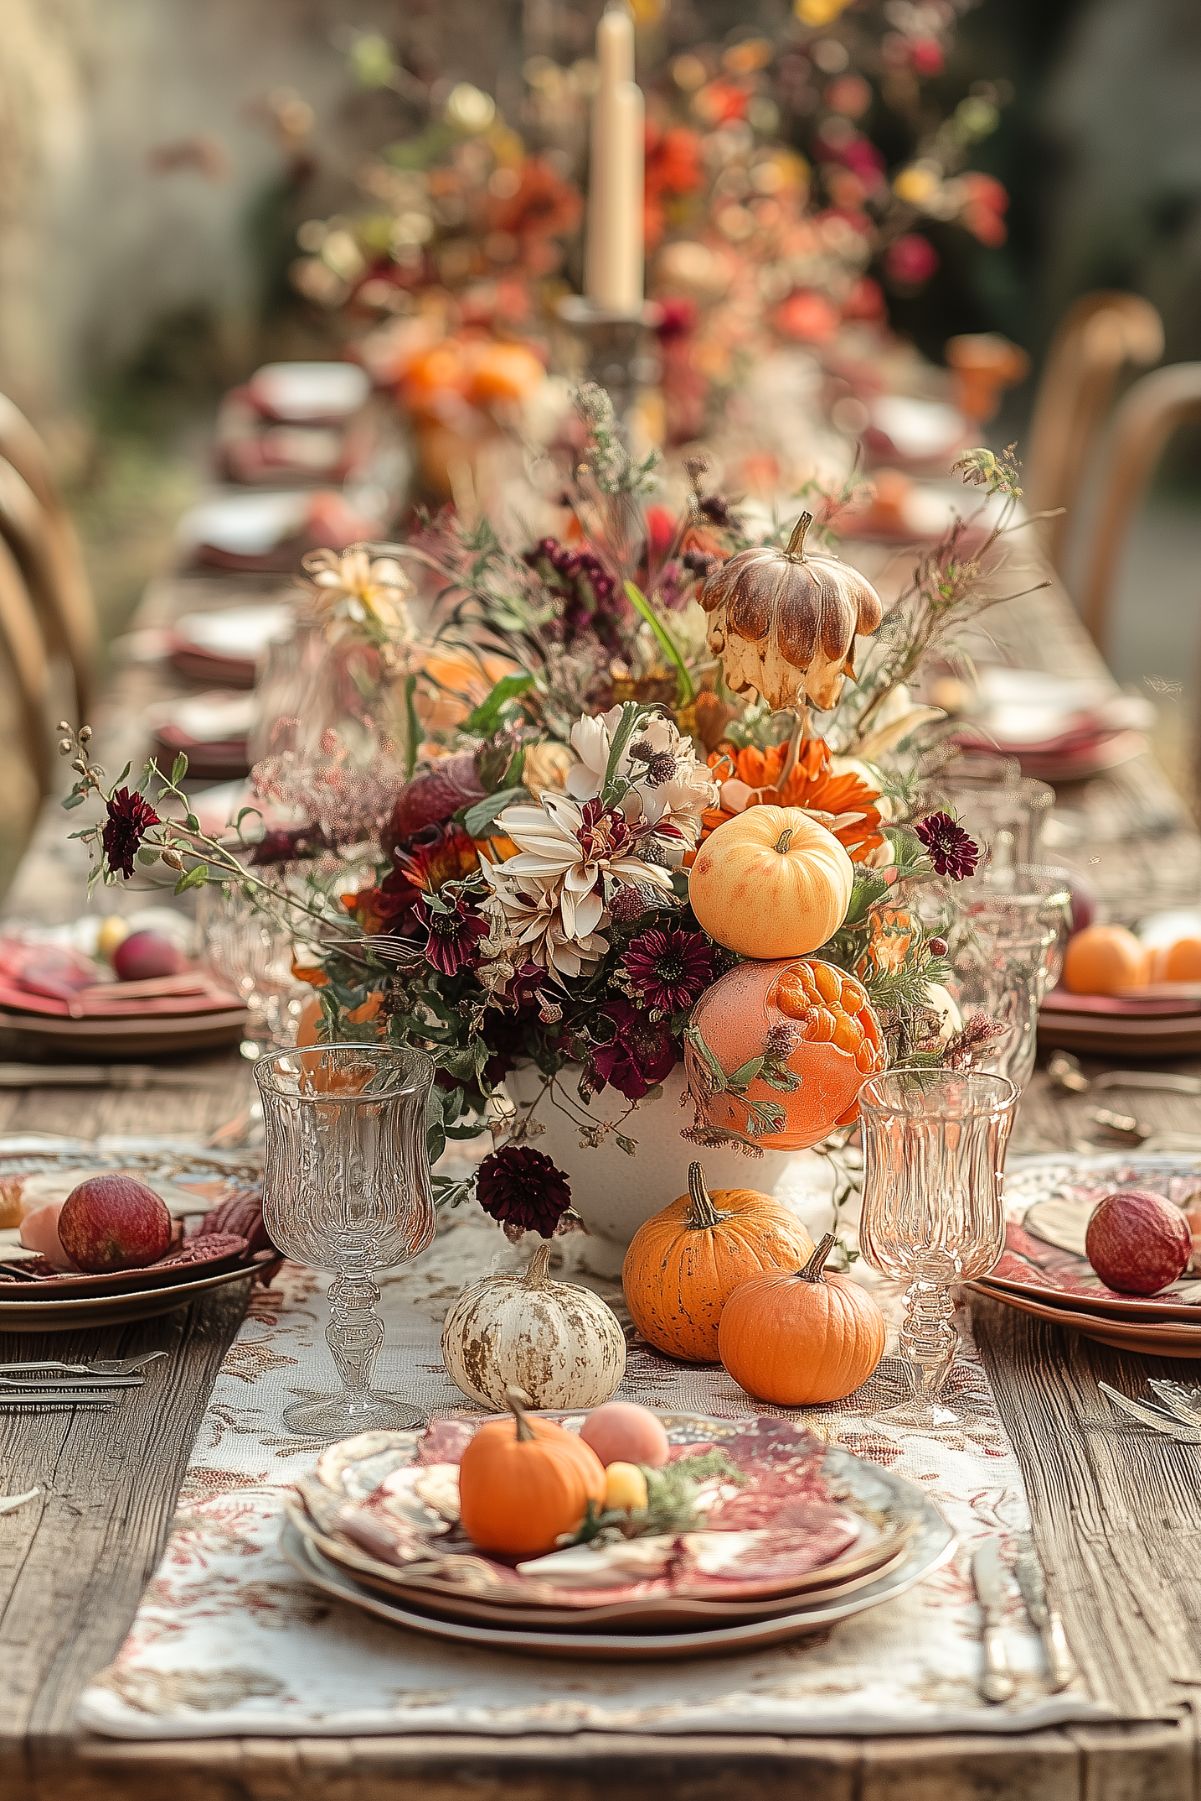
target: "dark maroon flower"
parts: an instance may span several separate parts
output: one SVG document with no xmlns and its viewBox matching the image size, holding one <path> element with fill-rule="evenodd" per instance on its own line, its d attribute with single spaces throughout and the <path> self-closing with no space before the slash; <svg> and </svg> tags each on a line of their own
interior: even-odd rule
<svg viewBox="0 0 1201 1801">
<path fill-rule="evenodd" d="M 915 826 L 916 834 L 926 850 L 937 872 L 956 881 L 969 877 L 976 869 L 979 859 L 979 847 L 969 834 L 945 810 L 928 815 Z"/>
<path fill-rule="evenodd" d="M 570 547 L 548 536 L 524 553 L 524 561 L 534 571 L 555 603 L 559 630 L 566 645 L 571 648 L 581 638 L 594 638 L 612 655 L 622 650 L 631 609 L 620 584 L 592 550 Z"/>
<path fill-rule="evenodd" d="M 599 1088 L 609 1084 L 632 1101 L 638 1101 L 666 1078 L 678 1061 L 678 1049 L 666 1019 L 657 1020 L 625 1000 L 614 1000 L 604 1010 L 600 1029 L 612 1032 L 601 1042 L 593 1045 L 589 1057 L 589 1072 Z"/>
<path fill-rule="evenodd" d="M 549 1157 L 527 1145 L 511 1144 L 489 1154 L 479 1165 L 476 1193 L 481 1208 L 509 1231 L 534 1231 L 544 1238 L 550 1238 L 570 1205 L 571 1196 L 568 1179 Z"/>
<path fill-rule="evenodd" d="M 715 948 L 703 934 L 672 926 L 664 928 L 650 928 L 631 940 L 621 961 L 628 992 L 656 1014 L 669 1015 L 690 1009 L 715 978 Z"/>
<path fill-rule="evenodd" d="M 107 818 L 102 833 L 102 846 L 109 870 L 128 879 L 133 876 L 135 857 L 149 829 L 161 823 L 159 816 L 140 793 L 122 788 L 115 791 L 107 803 Z"/>
<path fill-rule="evenodd" d="M 301 827 L 269 830 L 249 848 L 247 859 L 251 866 L 276 865 L 313 857 L 333 847 L 323 828 L 315 823 Z"/>
<path fill-rule="evenodd" d="M 451 976 L 462 970 L 477 967 L 481 960 L 481 942 L 488 934 L 488 924 L 461 893 L 451 901 L 436 895 L 420 895 L 413 906 L 417 919 L 427 927 L 428 934 L 424 948 L 428 961 L 444 975 Z"/>
</svg>

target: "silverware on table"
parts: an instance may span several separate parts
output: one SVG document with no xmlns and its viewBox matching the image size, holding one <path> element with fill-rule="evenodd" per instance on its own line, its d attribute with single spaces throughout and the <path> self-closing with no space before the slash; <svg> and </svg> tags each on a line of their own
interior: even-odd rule
<svg viewBox="0 0 1201 1801">
<path fill-rule="evenodd" d="M 27 1390 L 6 1390 L 0 1393 L 0 1412 L 30 1408 L 40 1411 L 56 1408 L 112 1409 L 117 1401 L 110 1391 L 104 1389 L 62 1388 L 45 1390 L 31 1387 Z"/>
<path fill-rule="evenodd" d="M 115 1389 L 141 1387 L 146 1379 L 142 1373 L 122 1374 L 98 1374 L 81 1370 L 78 1375 L 61 1375 L 57 1377 L 48 1372 L 27 1375 L 0 1373 L 0 1396 L 32 1389 L 61 1389 L 64 1394 L 71 1394 L 88 1387 Z"/>
<path fill-rule="evenodd" d="M 167 1355 L 163 1349 L 154 1351 L 117 1359 L 98 1359 L 85 1363 L 72 1363 L 50 1358 L 0 1363 L 0 1374 L 28 1371 L 57 1371 L 76 1376 L 127 1375 Z"/>
<path fill-rule="evenodd" d="M 1028 1542 L 1020 1548 L 1015 1563 L 1015 1573 L 1029 1619 L 1042 1640 L 1049 1688 L 1052 1693 L 1059 1693 L 1072 1682 L 1078 1671 L 1069 1646 L 1061 1616 L 1049 1601 L 1043 1571 L 1033 1544 Z"/>
<path fill-rule="evenodd" d="M 1114 1406 L 1142 1424 L 1182 1444 L 1201 1445 L 1201 1419 L 1189 1424 L 1178 1414 L 1129 1397 L 1102 1380 L 1098 1386 Z"/>
<path fill-rule="evenodd" d="M 1148 1385 L 1152 1391 L 1168 1410 L 1185 1424 L 1201 1431 L 1201 1389 L 1172 1380 L 1150 1378 Z"/>
<path fill-rule="evenodd" d="M 983 1670 L 977 1686 L 982 1698 L 992 1704 L 1004 1703 L 1013 1697 L 1016 1687 L 1008 1660 L 1003 1623 L 1007 1589 L 1007 1574 L 996 1539 L 989 1539 L 977 1548 L 971 1558 L 971 1572 L 982 1617 Z"/>
<path fill-rule="evenodd" d="M 1078 1058 L 1070 1052 L 1060 1050 L 1054 1052 L 1047 1062 L 1047 1074 L 1053 1084 L 1067 1092 L 1078 1094 L 1115 1088 L 1133 1089 L 1196 1096 L 1201 1095 L 1201 1077 L 1166 1072 L 1107 1070 L 1091 1076 L 1085 1073 Z"/>
</svg>

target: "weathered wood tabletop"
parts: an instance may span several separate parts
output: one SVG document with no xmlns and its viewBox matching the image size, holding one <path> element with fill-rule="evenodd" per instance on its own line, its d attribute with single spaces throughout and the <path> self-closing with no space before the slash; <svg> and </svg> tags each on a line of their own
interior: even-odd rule
<svg viewBox="0 0 1201 1801">
<path fill-rule="evenodd" d="M 1038 1795 L 1041 1801 L 1182 1801 L 1199 1791 L 1194 1704 L 1201 1691 L 1201 1474 L 1198 1451 L 1119 1426 L 1096 1388 L 1100 1377 L 1133 1394 L 1153 1372 L 1195 1376 L 1198 1368 L 1122 1356 L 987 1301 L 974 1304 L 977 1339 L 1025 1475 L 1038 1547 L 1061 1602 L 1073 1648 L 1095 1693 L 1111 1702 L 1127 1724 L 993 1735 L 860 1739 L 703 1738 L 691 1742 L 585 1734 L 566 1739 L 437 1737 L 124 1743 L 79 1735 L 72 1722 L 79 1690 L 116 1652 L 163 1546 L 188 1454 L 224 1351 L 239 1322 L 240 1288 L 150 1323 L 48 1341 L 0 1337 L 0 1360 L 47 1352 L 83 1357 L 162 1347 L 170 1352 L 171 1382 L 150 1384 L 109 1414 L 0 1415 L 0 1493 L 41 1486 L 44 1500 L 0 1519 L 0 1800 L 186 1796 L 188 1801 L 328 1797 L 330 1801 L 493 1794 L 570 1801 L 619 1791 L 628 1797 L 809 1796 L 825 1801 L 943 1801 Z M 1069 798 L 1056 857 L 1087 869 L 1113 912 L 1132 915 L 1161 895 L 1198 897 L 1199 843 L 1159 770 L 1145 757 Z M 208 1133 L 236 1112 L 245 1100 L 249 1071 L 234 1053 L 194 1060 L 195 1085 L 151 1094 L 45 1086 L 0 1096 L 0 1131 Z M 1052 589 L 993 617 L 999 640 L 1017 662 L 1068 673 L 1096 668 L 1096 657 L 1062 592 Z M 10 911 L 44 919 L 78 910 L 80 865 L 65 850 L 66 816 L 52 806 L 10 895 Z M 1017 1149 L 1068 1147 L 1087 1136 L 1087 1101 L 1055 1093 L 1040 1074 L 1023 1100 Z M 141 709 L 171 690 L 162 667 L 125 660 L 97 734 L 104 747 L 135 730 Z M 1138 1112 L 1154 1124 L 1197 1128 L 1197 1104 L 1174 1096 L 1144 1094 Z M 207 597 L 184 578 L 151 591 L 147 622 L 192 608 Z"/>
</svg>

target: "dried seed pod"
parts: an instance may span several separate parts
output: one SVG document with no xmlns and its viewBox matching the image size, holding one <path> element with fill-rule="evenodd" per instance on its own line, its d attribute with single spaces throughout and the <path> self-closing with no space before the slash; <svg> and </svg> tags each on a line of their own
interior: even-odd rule
<svg viewBox="0 0 1201 1801">
<path fill-rule="evenodd" d="M 754 689 L 773 710 L 797 706 L 806 700 L 824 711 L 836 704 L 846 675 L 853 675 L 854 637 L 876 631 L 882 616 L 882 601 L 873 586 L 851 566 L 832 556 L 805 556 L 804 540 L 813 516 L 803 512 L 784 550 L 767 545 L 738 552 L 712 574 L 699 598 L 709 616 L 708 647 L 721 658 L 726 684 L 738 694 Z"/>
</svg>

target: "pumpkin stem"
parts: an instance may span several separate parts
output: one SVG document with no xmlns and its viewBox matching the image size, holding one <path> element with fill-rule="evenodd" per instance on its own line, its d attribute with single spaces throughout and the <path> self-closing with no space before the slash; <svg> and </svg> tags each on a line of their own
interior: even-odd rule
<svg viewBox="0 0 1201 1801">
<path fill-rule="evenodd" d="M 720 1224 L 727 1216 L 716 1208 L 704 1182 L 702 1167 L 698 1160 L 690 1164 L 688 1175 L 688 1184 L 690 1203 L 687 1215 L 687 1225 L 693 1229 L 710 1229 Z"/>
<path fill-rule="evenodd" d="M 793 834 L 793 828 L 787 827 L 782 830 L 774 846 L 775 851 L 781 854 L 787 853 Z"/>
<path fill-rule="evenodd" d="M 549 1285 L 549 1268 L 552 1251 L 550 1240 L 545 1240 L 538 1245 L 524 1274 L 525 1284 L 532 1288 L 543 1288 Z"/>
<path fill-rule="evenodd" d="M 506 1387 L 505 1394 L 506 1404 L 514 1416 L 516 1424 L 516 1437 L 518 1442 L 531 1442 L 535 1437 L 526 1411 L 533 1406 L 530 1395 L 521 1388 L 511 1384 Z"/>
<path fill-rule="evenodd" d="M 819 1241 L 806 1264 L 796 1273 L 799 1279 L 813 1283 L 819 1283 L 823 1278 L 824 1267 L 836 1243 L 835 1233 L 827 1232 Z"/>
<path fill-rule="evenodd" d="M 786 555 L 804 560 L 804 543 L 807 533 L 813 522 L 813 515 L 805 510 L 801 514 L 792 531 L 786 550 Z"/>
</svg>

